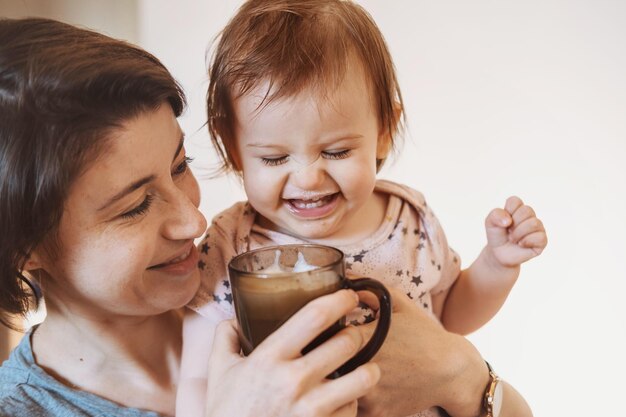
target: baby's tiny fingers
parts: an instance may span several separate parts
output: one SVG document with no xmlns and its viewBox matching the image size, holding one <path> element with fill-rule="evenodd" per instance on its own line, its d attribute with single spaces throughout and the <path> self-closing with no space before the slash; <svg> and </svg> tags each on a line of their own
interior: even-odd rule
<svg viewBox="0 0 626 417">
<path fill-rule="evenodd" d="M 507 199 L 505 203 L 504 209 L 511 214 L 512 214 L 520 207 L 524 205 L 523 201 L 518 197 L 516 196 L 512 196 L 508 198 Z"/>
<path fill-rule="evenodd" d="M 520 224 L 526 220 L 531 218 L 536 217 L 535 211 L 531 207 L 526 205 L 521 205 L 512 215 L 513 219 L 513 223 L 515 226 Z"/>
<path fill-rule="evenodd" d="M 521 240 L 520 239 L 519 245 L 525 248 L 532 249 L 537 255 L 541 254 L 543 250 L 547 245 L 547 236 L 545 232 L 541 231 L 542 232 L 538 232 L 532 233 L 526 236 Z"/>
<path fill-rule="evenodd" d="M 495 227 L 502 228 L 506 228 L 512 224 L 512 218 L 510 214 L 506 210 L 499 208 L 494 208 L 488 215 L 485 220 L 485 227 L 488 228 Z"/>
<path fill-rule="evenodd" d="M 537 217 L 531 217 L 517 224 L 512 228 L 510 230 L 509 240 L 516 243 L 520 241 L 527 235 L 537 232 L 545 232 L 543 224 Z"/>
</svg>

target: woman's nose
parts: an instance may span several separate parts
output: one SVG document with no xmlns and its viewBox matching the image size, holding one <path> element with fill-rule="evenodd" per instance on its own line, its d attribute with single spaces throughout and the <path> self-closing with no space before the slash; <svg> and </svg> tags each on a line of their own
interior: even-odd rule
<svg viewBox="0 0 626 417">
<path fill-rule="evenodd" d="M 182 190 L 178 189 L 178 192 L 174 194 L 170 197 L 170 203 L 171 207 L 163 226 L 163 233 L 165 237 L 171 240 L 181 240 L 194 239 L 200 237 L 206 231 L 207 225 L 207 221 L 198 208 L 199 202 L 199 191 L 196 184 L 194 192 L 190 195 Z"/>
</svg>

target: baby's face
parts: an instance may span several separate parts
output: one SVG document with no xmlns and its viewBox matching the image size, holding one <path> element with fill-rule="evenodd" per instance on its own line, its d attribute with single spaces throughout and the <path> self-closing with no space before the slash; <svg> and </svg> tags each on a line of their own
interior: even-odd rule
<svg viewBox="0 0 626 417">
<path fill-rule="evenodd" d="M 379 131 L 378 122 L 366 82 L 360 71 L 349 69 L 343 82 L 325 97 L 315 91 L 307 90 L 291 97 L 282 98 L 258 109 L 259 104 L 265 95 L 267 84 L 262 85 L 234 102 L 238 120 L 236 133 L 245 189 L 250 202 L 260 215 L 262 225 L 310 240 L 345 239 L 357 234 L 368 221 L 368 206 L 374 203 L 373 192 L 376 174 L 376 159 L 387 155 L 378 155 Z"/>
</svg>

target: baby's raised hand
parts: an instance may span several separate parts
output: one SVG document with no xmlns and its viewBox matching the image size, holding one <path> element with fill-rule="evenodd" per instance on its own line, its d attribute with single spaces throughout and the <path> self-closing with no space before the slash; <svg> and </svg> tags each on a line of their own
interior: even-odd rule
<svg viewBox="0 0 626 417">
<path fill-rule="evenodd" d="M 485 220 L 485 224 L 488 243 L 487 247 L 492 253 L 494 260 L 504 267 L 515 267 L 541 254 L 547 243 L 547 236 L 542 222 L 537 217 L 533 209 L 529 206 L 525 205 L 520 198 L 514 196 L 507 199 L 504 209 L 498 208 L 491 211 Z"/>
</svg>

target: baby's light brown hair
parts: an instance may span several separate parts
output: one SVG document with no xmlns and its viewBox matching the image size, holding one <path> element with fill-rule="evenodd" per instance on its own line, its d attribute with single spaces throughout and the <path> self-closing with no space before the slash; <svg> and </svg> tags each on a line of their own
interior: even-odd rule
<svg viewBox="0 0 626 417">
<path fill-rule="evenodd" d="M 221 33 L 209 67 L 210 82 L 207 97 L 208 126 L 212 141 L 222 161 L 220 171 L 241 173 L 235 137 L 236 115 L 234 111 L 234 101 L 267 81 L 269 86 L 260 108 L 277 99 L 293 96 L 307 89 L 319 92 L 322 97 L 340 84 L 352 59 L 359 63 L 369 84 L 369 92 L 378 120 L 381 137 L 388 138 L 390 148 L 397 145 L 404 118 L 404 108 L 393 62 L 382 34 L 370 15 L 360 6 L 349 0 L 250 0 L 243 4 Z M 377 169 L 381 167 L 385 160 L 377 160 Z"/>
</svg>

